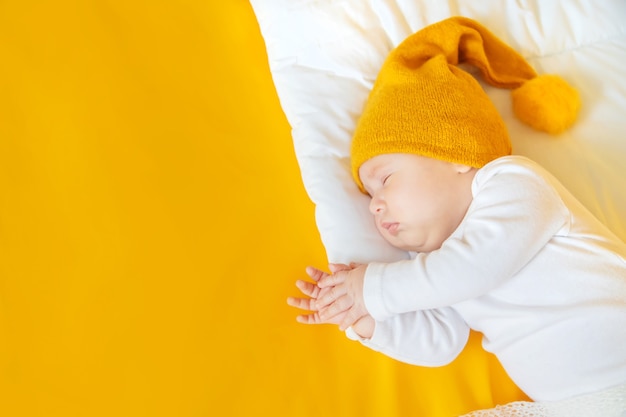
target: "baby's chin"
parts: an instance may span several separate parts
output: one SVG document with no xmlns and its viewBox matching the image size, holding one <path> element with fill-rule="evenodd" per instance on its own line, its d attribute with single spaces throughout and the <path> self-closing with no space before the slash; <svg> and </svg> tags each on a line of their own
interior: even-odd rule
<svg viewBox="0 0 626 417">
<path fill-rule="evenodd" d="M 396 248 L 402 250 L 409 252 L 420 252 L 416 246 L 408 244 L 400 239 L 396 236 L 390 236 L 386 233 L 381 233 L 381 235 L 387 243 Z"/>
<path fill-rule="evenodd" d="M 392 236 L 379 230 L 379 232 L 384 239 L 388 243 L 395 248 L 403 250 L 409 252 L 414 252 L 418 253 L 423 252 L 430 252 L 440 248 L 441 244 L 437 245 L 427 241 L 417 243 L 413 242 L 407 242 L 398 236 Z"/>
</svg>

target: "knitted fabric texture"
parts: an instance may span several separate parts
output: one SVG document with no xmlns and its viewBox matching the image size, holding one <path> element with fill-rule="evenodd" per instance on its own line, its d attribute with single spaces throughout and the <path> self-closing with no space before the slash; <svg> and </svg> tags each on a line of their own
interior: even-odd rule
<svg viewBox="0 0 626 417">
<path fill-rule="evenodd" d="M 478 68 L 485 81 L 496 87 L 514 89 L 514 111 L 518 118 L 535 128 L 550 133 L 560 133 L 575 121 L 580 104 L 577 92 L 558 76 L 538 76 L 532 67 L 519 54 L 474 20 L 461 17 L 454 17 L 426 27 L 410 36 L 390 53 L 381 69 L 356 128 L 351 147 L 352 175 L 363 192 L 363 187 L 358 174 L 361 165 L 374 156 L 387 153 L 410 153 L 479 168 L 493 160 L 511 153 L 511 144 L 505 124 L 492 102 L 472 75 L 457 66 L 468 63 Z"/>
<path fill-rule="evenodd" d="M 626 383 L 596 393 L 588 394 L 553 402 L 530 402 L 520 401 L 507 404 L 490 409 L 480 410 L 465 414 L 460 417 L 626 417 Z"/>
</svg>

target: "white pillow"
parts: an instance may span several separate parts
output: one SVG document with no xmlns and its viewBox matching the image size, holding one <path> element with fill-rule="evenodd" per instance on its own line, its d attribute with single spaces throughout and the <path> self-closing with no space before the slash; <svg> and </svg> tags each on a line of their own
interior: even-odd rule
<svg viewBox="0 0 626 417">
<path fill-rule="evenodd" d="M 349 167 L 349 144 L 358 118 L 384 59 L 391 50 L 408 36 L 427 25 L 454 15 L 460 15 L 476 19 L 524 56 L 539 73 L 558 73 L 580 91 L 583 106 L 579 119 L 572 129 L 557 137 L 537 132 L 519 122 L 512 114 L 510 94 L 507 90 L 484 86 L 509 127 L 515 153 L 525 155 L 539 162 L 554 174 L 600 219 L 626 241 L 626 79 L 623 66 L 626 62 L 626 2 L 619 0 L 522 1 L 428 0 L 251 0 L 266 44 L 270 68 L 281 104 L 291 126 L 294 145 L 305 188 L 316 207 L 316 222 L 330 262 L 348 262 L 389 261 L 408 257 L 405 253 L 388 245 L 377 232 L 368 209 L 368 199 L 358 191 L 351 177 Z"/>
</svg>

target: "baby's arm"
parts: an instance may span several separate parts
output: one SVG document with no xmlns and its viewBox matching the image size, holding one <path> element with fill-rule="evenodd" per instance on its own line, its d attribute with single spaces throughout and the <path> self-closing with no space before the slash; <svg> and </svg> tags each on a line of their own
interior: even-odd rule
<svg viewBox="0 0 626 417">
<path fill-rule="evenodd" d="M 374 333 L 370 339 L 366 340 L 353 333 L 350 329 L 346 332 L 349 338 L 360 341 L 363 345 L 402 362 L 414 365 L 434 367 L 446 365 L 456 358 L 466 345 L 469 335 L 469 327 L 456 311 L 451 308 L 443 308 L 439 309 L 419 311 L 396 315 L 382 322 L 377 321 Z"/>
<path fill-rule="evenodd" d="M 363 345 L 402 362 L 423 366 L 440 366 L 449 363 L 461 352 L 467 341 L 470 329 L 456 311 L 450 308 L 420 311 L 397 315 L 383 322 L 377 322 L 368 314 L 357 320 L 346 332 L 349 338 L 360 341 Z M 321 288 L 313 283 L 299 280 L 296 285 L 307 298 L 289 297 L 288 302 L 291 306 L 315 312 L 298 316 L 298 321 L 307 324 L 339 324 L 347 315 L 345 310 L 336 315 L 329 315 L 328 319 L 320 316 L 314 304 L 334 287 Z M 313 281 L 317 282 L 332 276 L 310 266 L 306 271 Z M 331 265 L 331 270 L 336 275 L 341 271 L 351 270 L 347 267 Z"/>
</svg>

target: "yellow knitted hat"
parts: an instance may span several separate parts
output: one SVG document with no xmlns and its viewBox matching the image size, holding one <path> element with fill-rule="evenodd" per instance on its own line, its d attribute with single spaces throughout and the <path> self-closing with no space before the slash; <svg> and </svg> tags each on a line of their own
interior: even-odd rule
<svg viewBox="0 0 626 417">
<path fill-rule="evenodd" d="M 498 112 L 478 82 L 468 73 L 456 66 L 465 63 L 477 67 L 486 81 L 496 87 L 512 89 L 513 111 L 519 119 L 536 129 L 554 134 L 562 132 L 575 121 L 580 105 L 578 93 L 561 78 L 553 75 L 538 76 L 531 66 L 520 55 L 477 22 L 467 18 L 454 17 L 429 26 L 410 36 L 390 53 L 381 69 L 356 128 L 351 147 L 352 174 L 358 185 L 364 190 L 357 171 L 363 163 L 376 155 L 390 153 L 411 153 L 479 168 L 497 158 L 511 153 L 511 145 L 505 125 Z"/>
</svg>

